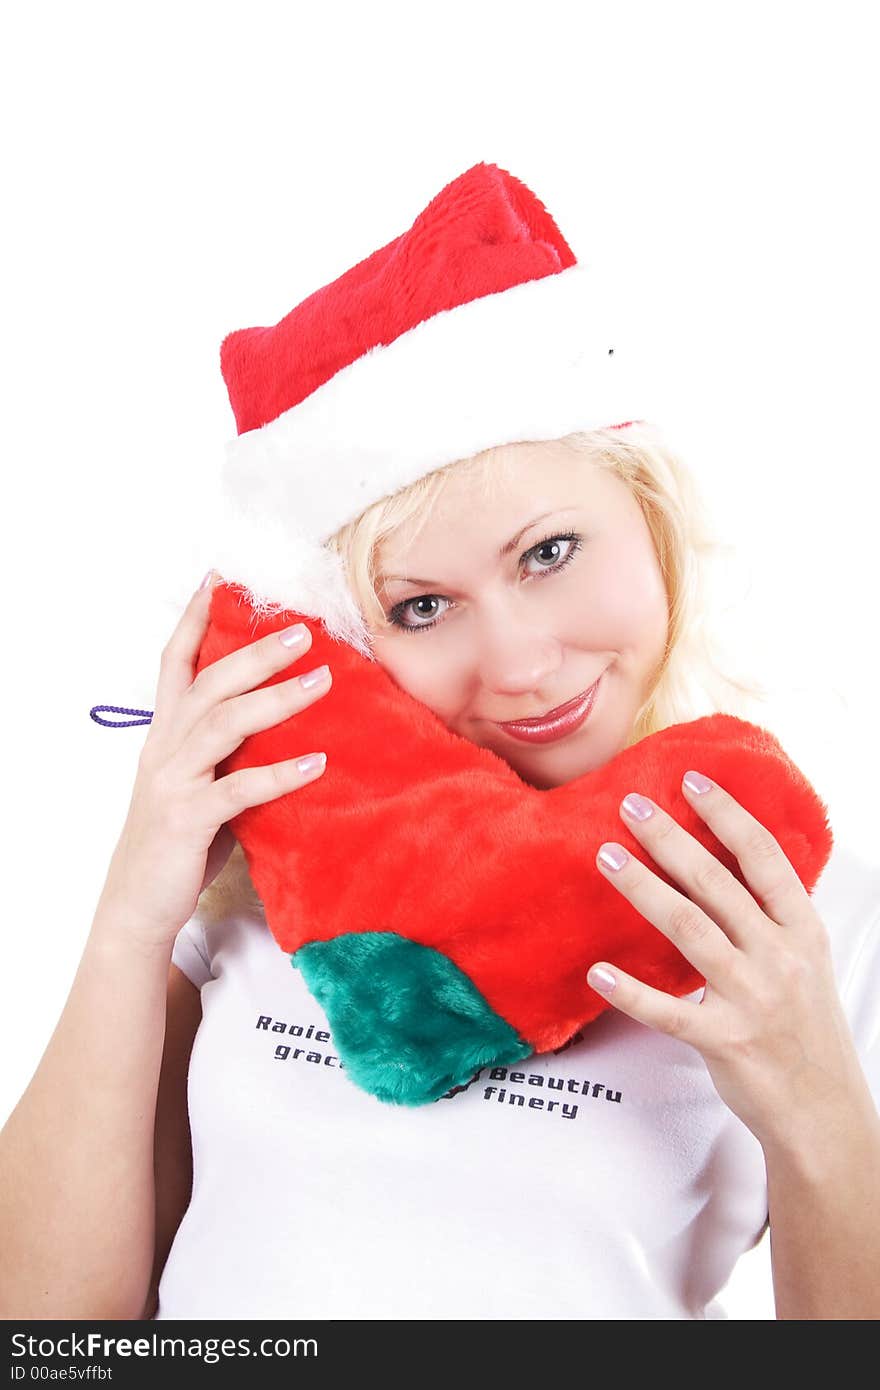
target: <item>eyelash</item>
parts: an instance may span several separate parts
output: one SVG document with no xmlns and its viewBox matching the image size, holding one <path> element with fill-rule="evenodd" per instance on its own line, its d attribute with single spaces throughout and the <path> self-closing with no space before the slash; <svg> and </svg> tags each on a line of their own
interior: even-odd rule
<svg viewBox="0 0 880 1390">
<path fill-rule="evenodd" d="M 564 558 L 531 578 L 541 579 L 558 573 L 570 563 L 582 547 L 583 537 L 576 533 L 551 533 L 534 544 L 521 557 L 521 563 L 543 546 L 551 542 L 560 541 L 571 542 L 571 546 Z M 408 625 L 400 621 L 401 616 L 408 606 L 426 597 L 443 597 L 439 595 L 427 594 L 405 600 L 393 607 L 386 616 L 390 624 L 405 633 L 417 633 L 432 629 L 444 620 L 442 616 L 424 624 Z"/>
</svg>

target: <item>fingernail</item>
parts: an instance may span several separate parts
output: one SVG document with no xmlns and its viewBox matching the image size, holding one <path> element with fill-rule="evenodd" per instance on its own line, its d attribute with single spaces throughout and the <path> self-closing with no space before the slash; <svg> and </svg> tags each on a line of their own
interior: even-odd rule
<svg viewBox="0 0 880 1390">
<path fill-rule="evenodd" d="M 215 572 L 212 567 L 205 575 L 199 586 L 199 591 L 209 586 Z"/>
<path fill-rule="evenodd" d="M 683 778 L 683 783 L 690 790 L 695 793 L 701 794 L 706 792 L 712 788 L 713 784 L 710 780 L 698 772 L 694 771 L 687 771 Z"/>
<path fill-rule="evenodd" d="M 308 630 L 304 624 L 300 623 L 284 630 L 278 634 L 280 642 L 288 647 L 292 647 L 304 641 Z"/>
<path fill-rule="evenodd" d="M 301 774 L 306 775 L 324 768 L 326 761 L 326 753 L 320 752 L 304 756 L 297 760 L 297 767 Z"/>
<path fill-rule="evenodd" d="M 615 843 L 609 843 L 601 847 L 598 854 L 600 861 L 608 868 L 612 870 L 619 870 L 626 863 L 629 856 L 623 848 Z"/>
<path fill-rule="evenodd" d="M 310 689 L 326 680 L 329 673 L 329 665 L 323 665 L 307 673 L 299 678 L 301 686 L 306 689 Z"/>
<path fill-rule="evenodd" d="M 606 993 L 614 989 L 617 983 L 616 978 L 609 970 L 601 966 L 594 966 L 588 971 L 587 981 L 590 986 L 601 992 Z"/>
<path fill-rule="evenodd" d="M 638 821 L 642 821 L 650 817 L 654 812 L 654 808 L 651 802 L 645 798 L 635 793 L 630 793 L 623 799 L 622 808 L 626 813 Z"/>
</svg>

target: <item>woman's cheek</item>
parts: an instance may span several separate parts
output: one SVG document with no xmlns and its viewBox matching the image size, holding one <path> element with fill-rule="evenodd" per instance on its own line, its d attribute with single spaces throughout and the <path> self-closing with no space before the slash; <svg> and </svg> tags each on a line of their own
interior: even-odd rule
<svg viewBox="0 0 880 1390">
<path fill-rule="evenodd" d="M 664 646 L 668 617 L 668 600 L 662 575 L 652 545 L 646 550 L 641 536 L 620 539 L 617 545 L 608 547 L 596 560 L 578 606 L 581 622 L 581 637 L 588 636 L 587 645 L 621 652 L 646 648 L 653 651 L 658 641 Z"/>
</svg>

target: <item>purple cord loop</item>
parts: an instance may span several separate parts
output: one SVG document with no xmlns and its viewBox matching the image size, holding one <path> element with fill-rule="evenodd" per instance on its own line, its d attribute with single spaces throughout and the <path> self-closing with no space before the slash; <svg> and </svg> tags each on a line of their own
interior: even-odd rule
<svg viewBox="0 0 880 1390">
<path fill-rule="evenodd" d="M 153 712 L 148 710 L 132 709 L 107 705 L 95 705 L 90 711 L 90 717 L 97 723 L 106 727 L 124 727 L 147 724 L 151 723 Z M 101 710 L 111 712 L 136 715 L 145 717 L 126 720 L 109 720 L 101 718 L 97 712 Z"/>
</svg>

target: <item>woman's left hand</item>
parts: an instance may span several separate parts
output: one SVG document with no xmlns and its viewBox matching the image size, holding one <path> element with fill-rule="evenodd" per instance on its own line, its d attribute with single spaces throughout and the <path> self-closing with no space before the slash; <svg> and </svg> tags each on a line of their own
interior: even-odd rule
<svg viewBox="0 0 880 1390">
<path fill-rule="evenodd" d="M 718 785 L 702 777 L 706 791 L 693 791 L 687 782 L 701 777 L 689 771 L 682 785 L 684 795 L 718 840 L 730 850 L 740 866 L 748 888 L 656 803 L 632 793 L 621 804 L 621 817 L 654 861 L 685 890 L 687 898 L 612 841 L 601 846 L 595 861 L 606 877 L 648 921 L 662 931 L 707 981 L 702 1002 L 678 998 L 641 982 L 609 961 L 597 962 L 613 973 L 617 984 L 608 992 L 589 971 L 587 982 L 626 1015 L 690 1044 L 701 1052 L 720 1097 L 765 1146 L 809 1124 L 810 1116 L 830 1117 L 843 1105 L 850 1086 L 860 1095 L 866 1084 L 837 989 L 827 931 L 793 867 L 770 832 Z M 627 856 L 619 870 L 608 867 L 601 855 L 610 848 Z M 632 807 L 650 812 L 643 820 L 629 812 Z"/>
</svg>

